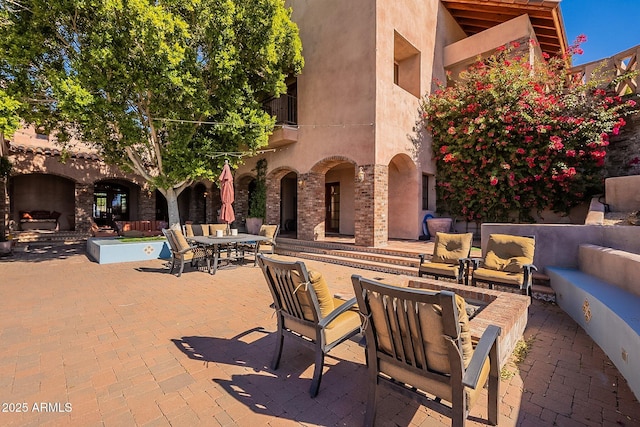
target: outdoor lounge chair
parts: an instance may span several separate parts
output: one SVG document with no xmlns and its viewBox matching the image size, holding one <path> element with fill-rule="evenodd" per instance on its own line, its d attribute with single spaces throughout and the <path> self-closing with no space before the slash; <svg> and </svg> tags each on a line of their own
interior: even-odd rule
<svg viewBox="0 0 640 427">
<path fill-rule="evenodd" d="M 433 276 L 437 279 L 443 277 L 456 279 L 459 284 L 463 283 L 463 278 L 467 284 L 468 279 L 465 273 L 465 264 L 464 260 L 468 259 L 472 245 L 473 233 L 457 234 L 453 234 L 437 232 L 435 238 L 434 251 L 430 261 L 425 261 L 426 254 L 420 254 L 420 262 L 418 276 L 421 277 L 426 275 Z"/>
<path fill-rule="evenodd" d="M 476 286 L 478 282 L 487 283 L 491 289 L 496 285 L 519 288 L 522 294 L 531 296 L 532 272 L 538 270 L 533 264 L 535 248 L 535 238 L 501 234 L 490 234 L 486 249 L 484 259 L 474 258 L 468 258 L 473 264 L 472 285 Z"/>
<path fill-rule="evenodd" d="M 496 426 L 498 422 L 499 376 L 498 339 L 502 329 L 492 324 L 487 327 L 475 349 L 472 344 L 464 298 L 448 291 L 432 292 L 383 284 L 354 275 L 352 281 L 361 314 L 366 341 L 368 376 L 369 385 L 364 425 L 373 427 L 380 386 L 384 385 L 421 402 L 433 402 L 429 396 L 435 396 L 435 403 L 449 402 L 451 406 L 442 404 L 442 410 L 451 409 L 452 426 L 457 427 L 464 426 L 468 414 L 484 387 L 488 382 L 488 422 Z"/>
<path fill-rule="evenodd" d="M 317 395 L 320 385 L 325 354 L 336 346 L 359 332 L 361 322 L 357 311 L 355 298 L 345 301 L 332 296 L 321 273 L 314 271 L 308 271 L 302 262 L 287 262 L 271 259 L 258 254 L 258 262 L 263 272 L 274 301 L 277 319 L 277 343 L 271 366 L 274 371 L 278 368 L 285 336 L 293 338 L 315 350 L 315 369 L 309 392 L 312 398 Z"/>
<path fill-rule="evenodd" d="M 207 249 L 197 245 L 189 245 L 189 244 L 180 230 L 162 229 L 163 233 L 167 239 L 170 247 L 172 256 L 171 261 L 170 273 L 172 273 L 175 266 L 178 261 L 180 262 L 180 268 L 177 277 L 180 277 L 184 269 L 185 262 L 191 261 L 192 266 L 203 260 L 206 261 L 207 267 L 207 271 L 211 273 L 211 258 L 207 253 Z"/>
<path fill-rule="evenodd" d="M 263 225 L 260 227 L 259 234 L 261 236 L 268 237 L 270 240 L 258 242 L 258 252 L 263 253 L 275 254 L 276 238 L 279 231 L 280 225 Z"/>
</svg>

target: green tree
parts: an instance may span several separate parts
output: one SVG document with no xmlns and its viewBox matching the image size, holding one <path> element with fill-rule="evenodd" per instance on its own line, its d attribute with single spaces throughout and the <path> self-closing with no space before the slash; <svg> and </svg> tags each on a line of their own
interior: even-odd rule
<svg viewBox="0 0 640 427">
<path fill-rule="evenodd" d="M 631 75 L 613 76 L 595 75 L 587 84 L 572 78 L 567 58 L 553 58 L 530 65 L 528 51 L 523 56 L 520 44 L 515 42 L 508 46 L 504 46 L 494 55 L 473 65 L 448 86 L 442 86 L 425 98 L 423 105 L 424 124 L 433 136 L 433 147 L 437 168 L 439 208 L 470 221 L 509 221 L 516 214 L 519 221 L 532 221 L 532 212 L 548 209 L 564 213 L 591 195 L 602 191 L 603 166 L 610 134 L 617 134 L 625 122 L 622 117 L 637 110 L 635 99 L 619 97 L 614 89 L 619 81 L 626 79 Z M 579 53 L 580 38 L 571 48 L 570 53 Z"/>
<path fill-rule="evenodd" d="M 21 117 L 27 122 L 42 125 L 56 136 L 64 147 L 74 138 L 93 145 L 107 162 L 141 175 L 167 198 L 170 224 L 179 223 L 177 195 L 197 178 L 216 179 L 224 159 L 211 153 L 243 150 L 254 151 L 266 145 L 275 120 L 262 110 L 261 100 L 269 96 L 278 96 L 286 91 L 285 77 L 301 72 L 303 61 L 298 30 L 282 0 L 22 0 L 0 3 L 3 35 L 0 41 L 0 79 L 8 95 L 22 102 Z"/>
</svg>

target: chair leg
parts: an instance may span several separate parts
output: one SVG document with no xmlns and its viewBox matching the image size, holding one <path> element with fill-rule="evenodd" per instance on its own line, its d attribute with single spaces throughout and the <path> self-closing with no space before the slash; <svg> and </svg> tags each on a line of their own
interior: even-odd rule
<svg viewBox="0 0 640 427">
<path fill-rule="evenodd" d="M 271 365 L 271 369 L 274 370 L 278 369 L 279 364 L 282 352 L 284 336 L 281 324 L 281 320 L 278 318 L 278 330 L 276 334 L 277 335 L 277 339 L 275 352 L 273 357 Z"/>
<path fill-rule="evenodd" d="M 185 261 L 183 257 L 181 260 L 181 264 L 179 272 L 177 276 L 178 277 L 180 277 L 184 269 Z"/>
<path fill-rule="evenodd" d="M 319 346 L 316 347 L 315 368 L 312 383 L 310 389 L 310 394 L 312 398 L 317 396 L 321 381 L 322 377 L 322 372 L 324 361 L 324 353 Z"/>
<path fill-rule="evenodd" d="M 170 269 L 169 273 L 172 274 L 176 263 L 175 260 L 175 256 L 172 255 Z"/>
<path fill-rule="evenodd" d="M 369 382 L 369 386 L 367 402 L 365 416 L 364 426 L 369 427 L 373 427 L 374 425 L 376 414 L 376 403 L 378 391 L 377 378 L 373 382 Z"/>
<path fill-rule="evenodd" d="M 488 383 L 488 421 L 490 425 L 498 425 L 499 409 L 499 376 L 492 373 L 490 373 Z"/>
</svg>

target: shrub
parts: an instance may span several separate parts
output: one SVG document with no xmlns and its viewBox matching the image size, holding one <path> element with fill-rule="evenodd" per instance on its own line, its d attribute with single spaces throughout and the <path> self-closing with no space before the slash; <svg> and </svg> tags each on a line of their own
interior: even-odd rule
<svg viewBox="0 0 640 427">
<path fill-rule="evenodd" d="M 519 221 L 532 221 L 532 212 L 548 209 L 563 213 L 594 194 L 602 191 L 602 171 L 610 134 L 617 134 L 625 123 L 624 116 L 637 110 L 635 100 L 618 97 L 612 90 L 617 82 L 629 76 L 606 80 L 601 73 L 585 83 L 572 78 L 566 57 L 546 57 L 530 66 L 529 55 L 522 55 L 522 47 L 514 41 L 508 46 L 504 46 L 486 60 L 479 60 L 448 86 L 443 85 L 425 98 L 422 107 L 426 129 L 432 133 L 434 156 L 437 166 L 437 191 L 439 208 L 470 221 L 507 221 L 516 214 Z M 585 38 L 579 38 L 570 50 L 570 54 L 580 53 L 579 44 Z"/>
</svg>

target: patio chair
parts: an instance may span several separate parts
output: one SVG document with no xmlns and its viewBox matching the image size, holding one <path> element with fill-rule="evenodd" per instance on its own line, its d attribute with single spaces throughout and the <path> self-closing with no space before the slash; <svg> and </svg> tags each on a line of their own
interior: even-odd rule
<svg viewBox="0 0 640 427">
<path fill-rule="evenodd" d="M 430 261 L 425 261 L 426 254 L 419 254 L 420 262 L 418 276 L 421 277 L 426 275 L 435 277 L 436 280 L 442 277 L 455 279 L 459 284 L 463 283 L 463 277 L 466 285 L 468 281 L 465 269 L 466 264 L 464 260 L 468 259 L 472 245 L 473 233 L 455 234 L 437 232 L 435 238 L 434 251 Z"/>
<path fill-rule="evenodd" d="M 211 258 L 204 247 L 196 245 L 190 245 L 180 230 L 162 229 L 163 233 L 167 239 L 170 247 L 172 256 L 171 260 L 170 275 L 179 260 L 180 264 L 180 268 L 177 277 L 180 277 L 184 269 L 184 266 L 186 262 L 190 261 L 192 266 L 203 260 L 206 261 L 207 267 L 207 271 L 211 273 Z"/>
<path fill-rule="evenodd" d="M 490 234 L 484 258 L 472 258 L 468 259 L 473 263 L 472 285 L 476 286 L 478 282 L 487 283 L 491 290 L 496 285 L 519 288 L 522 294 L 531 296 L 532 272 L 538 270 L 533 263 L 535 248 L 535 238 L 531 236 L 527 237 L 502 234 Z"/>
<path fill-rule="evenodd" d="M 489 325 L 475 348 L 473 348 L 464 298 L 449 291 L 434 292 L 388 285 L 353 275 L 352 280 L 363 322 L 366 344 L 368 379 L 369 384 L 364 426 L 373 426 L 376 414 L 376 404 L 381 386 L 386 386 L 420 402 L 439 403 L 444 411 L 451 410 L 452 426 L 464 426 L 468 413 L 488 382 L 488 422 L 496 426 L 498 422 L 499 376 L 498 339 L 502 329 L 494 325 Z M 450 406 L 441 402 L 449 402 Z"/>
<path fill-rule="evenodd" d="M 258 252 L 261 253 L 275 254 L 276 239 L 279 232 L 280 225 L 263 225 L 260 227 L 259 234 L 261 236 L 268 237 L 270 240 L 258 242 Z"/>
<path fill-rule="evenodd" d="M 286 336 L 297 340 L 304 345 L 309 346 L 315 350 L 315 365 L 313 377 L 309 392 L 312 398 L 317 395 L 320 385 L 325 354 L 338 345 L 359 332 L 361 323 L 356 306 L 355 298 L 345 301 L 332 296 L 321 273 L 312 270 L 308 271 L 302 262 L 287 262 L 271 259 L 258 254 L 258 262 L 263 272 L 273 298 L 277 319 L 277 342 L 271 365 L 273 371 L 278 368 L 282 352 L 284 337 Z"/>
</svg>

